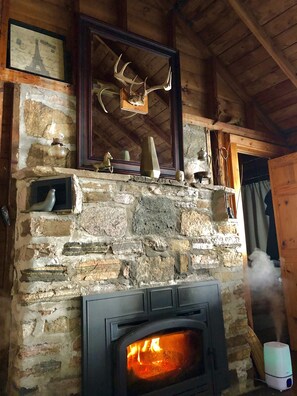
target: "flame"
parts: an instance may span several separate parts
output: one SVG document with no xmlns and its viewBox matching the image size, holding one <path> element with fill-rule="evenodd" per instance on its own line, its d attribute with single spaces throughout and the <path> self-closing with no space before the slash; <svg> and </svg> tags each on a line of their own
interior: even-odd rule
<svg viewBox="0 0 297 396">
<path fill-rule="evenodd" d="M 176 352 L 176 343 L 181 342 L 181 333 L 178 337 L 176 332 L 174 335 L 163 335 L 160 337 L 154 337 L 140 340 L 132 344 L 127 347 L 127 367 L 128 371 L 138 378 L 141 379 L 152 380 L 158 376 L 162 375 L 163 376 L 178 370 L 181 364 L 180 357 L 181 354 Z M 164 347 L 161 346 L 161 341 L 164 345 Z"/>
</svg>

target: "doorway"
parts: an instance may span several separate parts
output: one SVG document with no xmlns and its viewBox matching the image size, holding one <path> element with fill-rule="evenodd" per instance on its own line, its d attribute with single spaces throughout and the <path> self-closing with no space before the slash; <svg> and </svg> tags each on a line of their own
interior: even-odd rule
<svg viewBox="0 0 297 396">
<path fill-rule="evenodd" d="M 241 192 L 245 234 L 247 255 L 248 259 L 247 276 L 251 297 L 251 307 L 254 330 L 258 337 L 262 343 L 278 340 L 287 343 L 288 341 L 288 332 L 285 317 L 285 309 L 281 278 L 281 274 L 277 240 L 275 227 L 274 216 L 267 158 L 251 155 L 238 153 L 238 159 L 241 182 Z"/>
</svg>

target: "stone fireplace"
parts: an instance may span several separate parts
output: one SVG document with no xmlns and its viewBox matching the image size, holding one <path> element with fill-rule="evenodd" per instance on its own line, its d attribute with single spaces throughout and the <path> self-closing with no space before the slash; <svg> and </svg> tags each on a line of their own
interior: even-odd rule
<svg viewBox="0 0 297 396">
<path fill-rule="evenodd" d="M 97 295 L 169 286 L 174 287 L 199 282 L 217 281 L 220 285 L 227 351 L 230 386 L 224 394 L 242 394 L 251 384 L 251 371 L 250 349 L 246 340 L 247 321 L 243 291 L 242 255 L 236 219 L 221 220 L 213 217 L 214 191 L 221 188 L 204 185 L 198 188 L 193 188 L 172 180 L 164 179 L 156 181 L 140 176 L 98 173 L 80 170 L 37 166 L 20 170 L 15 176 L 17 180 L 17 208 L 15 273 L 12 306 L 12 326 L 10 348 L 9 395 L 80 395 L 82 391 L 81 304 L 82 296 Z M 72 209 L 65 211 L 41 212 L 27 212 L 32 181 L 72 177 Z"/>
</svg>

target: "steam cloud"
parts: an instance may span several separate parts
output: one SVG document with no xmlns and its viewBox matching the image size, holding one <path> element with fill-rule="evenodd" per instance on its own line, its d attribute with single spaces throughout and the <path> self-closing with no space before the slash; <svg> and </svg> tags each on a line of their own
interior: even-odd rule
<svg viewBox="0 0 297 396">
<path fill-rule="evenodd" d="M 282 290 L 273 261 L 271 261 L 268 255 L 264 252 L 256 248 L 253 253 L 248 257 L 251 262 L 251 267 L 248 268 L 248 276 L 250 288 L 252 292 L 261 292 L 261 298 L 265 299 L 269 305 L 270 313 L 274 323 L 277 341 L 280 341 L 285 320 L 284 306 Z"/>
</svg>

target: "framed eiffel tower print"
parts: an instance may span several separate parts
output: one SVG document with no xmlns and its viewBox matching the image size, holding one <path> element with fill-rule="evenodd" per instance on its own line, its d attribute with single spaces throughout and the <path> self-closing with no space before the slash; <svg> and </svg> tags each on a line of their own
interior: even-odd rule
<svg viewBox="0 0 297 396">
<path fill-rule="evenodd" d="M 64 49 L 65 39 L 64 37 L 46 30 L 40 29 L 15 20 L 9 20 L 9 38 L 7 62 L 7 67 L 29 73 L 42 76 L 56 80 L 65 81 L 65 53 Z"/>
</svg>

